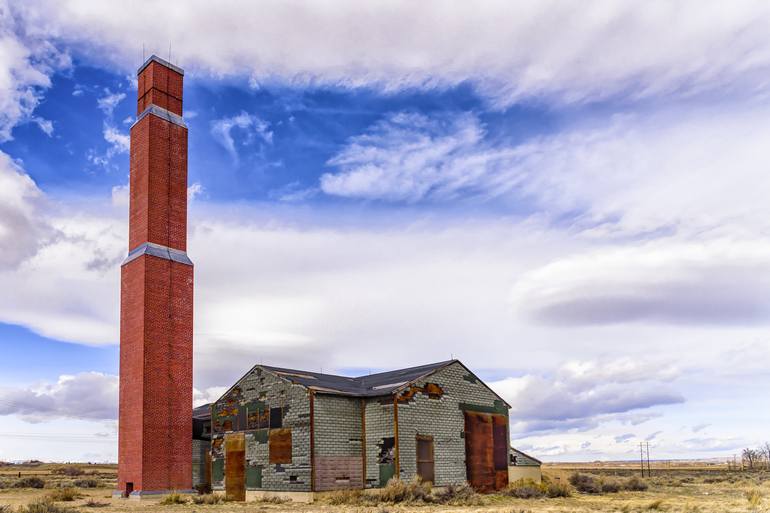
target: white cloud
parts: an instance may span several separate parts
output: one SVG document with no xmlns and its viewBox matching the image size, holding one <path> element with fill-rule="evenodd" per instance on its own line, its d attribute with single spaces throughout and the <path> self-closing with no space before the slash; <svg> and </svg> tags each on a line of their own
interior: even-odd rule
<svg viewBox="0 0 770 513">
<path fill-rule="evenodd" d="M 111 144 L 112 155 L 120 153 L 128 153 L 130 148 L 130 136 L 121 132 L 114 127 L 105 124 L 103 132 L 104 139 Z"/>
<path fill-rule="evenodd" d="M 196 388 L 193 389 L 193 406 L 196 407 L 211 403 L 218 400 L 229 388 L 229 386 L 217 386 L 213 387 L 209 387 L 203 390 L 200 390 Z"/>
<path fill-rule="evenodd" d="M 328 165 L 339 168 L 338 172 L 324 174 L 320 180 L 321 189 L 326 193 L 339 196 L 412 202 L 427 199 L 452 200 L 465 193 L 477 192 L 479 187 L 486 189 L 493 174 L 497 174 L 501 166 L 512 164 L 516 150 L 488 150 L 483 147 L 484 130 L 477 117 L 467 113 L 455 118 L 430 119 L 421 114 L 395 113 L 371 127 L 366 134 L 352 138 L 344 149 L 329 161 Z M 515 186 L 515 180 L 509 186 Z"/>
<path fill-rule="evenodd" d="M 30 119 L 48 136 L 51 137 L 53 133 L 54 129 L 52 121 L 43 118 L 39 116 L 35 116 Z"/>
<path fill-rule="evenodd" d="M 105 95 L 97 99 L 97 104 L 100 110 L 108 117 L 112 116 L 115 108 L 122 100 L 126 98 L 126 94 L 121 92 L 114 93 L 107 89 L 105 91 Z"/>
<path fill-rule="evenodd" d="M 706 241 L 672 241 L 664 239 L 640 244 L 628 244 L 624 247 L 611 249 L 605 248 L 559 259 L 527 273 L 519 279 L 512 292 L 513 310 L 549 325 L 569 324 L 582 325 L 637 322 L 652 323 L 685 323 L 694 325 L 725 324 L 745 325 L 755 323 L 770 323 L 770 245 L 766 240 L 719 239 Z"/>
<path fill-rule="evenodd" d="M 684 399 L 680 393 L 665 383 L 675 375 L 676 370 L 653 361 L 641 362 L 626 358 L 606 361 L 572 361 L 564 363 L 552 376 L 528 375 L 507 378 L 490 384 L 511 406 L 511 425 L 513 433 L 526 434 L 545 432 L 593 429 L 602 423 L 620 421 L 636 425 L 651 419 L 657 414 L 648 410 L 656 406 L 683 403 Z"/>
<path fill-rule="evenodd" d="M 34 121 L 45 132 L 49 135 L 50 122 L 38 117 L 32 120 L 32 114 L 40 101 L 43 91 L 51 86 L 50 76 L 54 70 L 68 67 L 70 63 L 68 55 L 58 50 L 41 35 L 31 35 L 20 26 L 17 17 L 13 15 L 11 6 L 6 0 L 0 0 L 0 142 L 12 139 L 12 127 L 26 121 Z"/>
<path fill-rule="evenodd" d="M 335 170 L 322 176 L 319 182 L 324 193 L 348 197 L 404 202 L 433 201 L 503 201 L 510 208 L 522 204 L 598 238 L 615 236 L 650 235 L 664 230 L 701 235 L 706 231 L 754 236 L 756 231 L 770 228 L 770 178 L 762 163 L 769 160 L 770 114 L 765 106 L 741 106 L 729 111 L 695 109 L 666 115 L 626 115 L 600 127 L 590 125 L 572 126 L 552 136 L 531 138 L 517 144 L 491 139 L 475 114 L 443 115 L 431 119 L 419 114 L 392 113 L 352 140 L 328 162 Z"/>
<path fill-rule="evenodd" d="M 64 417 L 69 418 L 97 420 L 115 419 L 117 417 L 118 377 L 96 372 L 87 372 L 74 375 L 61 375 L 56 383 L 44 383 L 26 388 L 10 388 L 0 389 L 0 415 L 17 415 L 29 422 L 40 422 Z"/>
<path fill-rule="evenodd" d="M 493 1 L 476 4 L 430 1 L 363 4 L 359 2 L 305 3 L 299 11 L 295 5 L 269 1 L 256 11 L 246 3 L 230 0 L 213 12 L 200 0 L 187 4 L 184 10 L 173 4 L 159 6 L 149 0 L 125 4 L 98 4 L 85 0 L 32 0 L 14 6 L 32 34 L 47 34 L 78 46 L 98 46 L 99 52 L 87 53 L 94 60 L 134 69 L 138 64 L 136 40 L 164 55 L 171 39 L 176 49 L 172 59 L 180 65 L 216 75 L 241 74 L 249 77 L 252 88 L 271 81 L 351 87 L 373 86 L 390 91 L 412 87 L 431 88 L 470 83 L 494 102 L 503 106 L 518 100 L 547 98 L 554 101 L 577 102 L 626 95 L 636 98 L 665 95 L 713 94 L 718 97 L 734 93 L 767 94 L 770 51 L 766 28 L 770 22 L 770 5 L 748 0 L 731 2 L 729 8 L 717 1 L 649 2 L 544 2 L 535 0 L 516 2 Z M 134 17 L 132 13 L 152 9 L 158 14 L 150 19 Z"/>
<path fill-rule="evenodd" d="M 250 144 L 253 140 L 253 136 L 256 135 L 263 141 L 268 144 L 272 144 L 273 133 L 269 128 L 269 123 L 254 115 L 241 111 L 238 115 L 215 120 L 211 124 L 211 133 L 215 138 L 228 152 L 236 163 L 238 160 L 238 154 L 232 132 L 233 128 L 238 128 L 244 131 L 244 144 Z"/>
<path fill-rule="evenodd" d="M 192 183 L 187 189 L 187 196 L 188 202 L 191 202 L 202 195 L 205 189 L 199 182 Z"/>
<path fill-rule="evenodd" d="M 13 269 L 26 259 L 35 254 L 45 240 L 54 235 L 50 227 L 42 218 L 42 211 L 44 196 L 32 179 L 6 154 L 0 151 L 0 272 L 9 268 Z"/>
<path fill-rule="evenodd" d="M 128 183 L 123 185 L 113 186 L 111 190 L 111 195 L 112 205 L 118 207 L 128 208 L 129 204 L 129 196 L 130 192 Z"/>
</svg>

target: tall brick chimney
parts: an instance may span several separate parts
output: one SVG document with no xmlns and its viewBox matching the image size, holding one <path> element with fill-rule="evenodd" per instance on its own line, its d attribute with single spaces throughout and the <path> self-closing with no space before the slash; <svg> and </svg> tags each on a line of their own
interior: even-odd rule
<svg viewBox="0 0 770 513">
<path fill-rule="evenodd" d="M 182 116 L 183 70 L 153 55 L 138 70 L 137 120 L 130 130 L 130 190 L 129 251 L 121 269 L 119 444 L 118 494 L 134 497 L 171 491 L 186 491 L 192 489 L 192 360 L 193 338 L 193 265 L 186 253 L 187 217 L 187 129 Z"/>
</svg>

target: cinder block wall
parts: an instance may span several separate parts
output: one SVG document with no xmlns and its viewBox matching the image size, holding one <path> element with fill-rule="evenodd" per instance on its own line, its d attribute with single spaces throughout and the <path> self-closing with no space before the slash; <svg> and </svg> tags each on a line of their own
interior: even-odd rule
<svg viewBox="0 0 770 513">
<path fill-rule="evenodd" d="M 411 480 L 417 474 L 416 455 L 416 435 L 432 435 L 434 440 L 435 476 L 435 486 L 445 486 L 451 484 L 460 484 L 466 481 L 464 426 L 464 414 L 461 405 L 481 407 L 487 409 L 500 409 L 500 413 L 507 415 L 507 409 L 502 409 L 498 397 L 479 381 L 474 379 L 470 373 L 459 363 L 454 363 L 423 380 L 415 383 L 416 387 L 423 387 L 428 383 L 438 384 L 444 392 L 439 399 L 434 399 L 421 392 L 416 393 L 409 401 L 398 405 L 400 477 L 404 480 Z"/>
<path fill-rule="evenodd" d="M 310 451 L 310 403 L 307 390 L 300 385 L 293 384 L 257 366 L 239 381 L 229 394 L 213 404 L 212 433 L 212 467 L 226 465 L 223 442 L 216 442 L 222 439 L 226 433 L 241 431 L 245 432 L 246 452 L 246 473 L 247 489 L 283 491 L 310 491 L 311 472 Z M 291 429 L 291 463 L 269 464 L 269 437 L 273 426 L 249 430 L 249 415 L 253 416 L 257 409 L 269 409 L 282 407 L 282 428 Z M 222 489 L 224 485 L 223 473 L 212 471 L 212 486 L 216 489 Z M 258 476 L 262 486 L 254 486 Z M 224 430 L 229 420 L 232 429 Z M 234 403 L 236 411 L 229 405 Z"/>
<path fill-rule="evenodd" d="M 361 399 L 321 394 L 316 394 L 314 402 L 315 458 L 315 490 L 320 491 L 353 488 L 363 488 L 362 425 Z"/>
<path fill-rule="evenodd" d="M 390 437 L 394 437 L 394 416 L 392 399 L 388 398 L 367 399 L 365 405 L 366 460 L 366 487 L 379 487 L 379 463 L 381 448 L 384 439 Z"/>
</svg>

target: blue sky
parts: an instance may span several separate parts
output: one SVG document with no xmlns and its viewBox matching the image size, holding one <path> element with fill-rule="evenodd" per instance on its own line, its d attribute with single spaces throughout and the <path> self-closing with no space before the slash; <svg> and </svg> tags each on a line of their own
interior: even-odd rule
<svg viewBox="0 0 770 513">
<path fill-rule="evenodd" d="M 768 161 L 770 42 L 765 32 L 770 13 L 763 3 L 737 2 L 727 11 L 717 2 L 646 3 L 644 16 L 632 2 L 486 3 L 473 7 L 425 3 L 304 4 L 301 16 L 281 2 L 265 2 L 258 12 L 237 2 L 214 13 L 204 5 L 166 6 L 162 17 L 143 19 L 123 5 L 76 0 L 0 3 L 0 373 L 0 459 L 115 460 L 119 266 L 127 250 L 128 133 L 135 114 L 135 70 L 150 52 L 166 57 L 185 68 L 185 116 L 189 129 L 190 255 L 196 265 L 195 404 L 211 400 L 255 362 L 352 374 L 460 357 L 512 404 L 512 436 L 518 446 L 547 460 L 633 459 L 639 441 L 650 441 L 654 458 L 725 457 L 764 441 L 770 365 L 770 224 Z"/>
</svg>

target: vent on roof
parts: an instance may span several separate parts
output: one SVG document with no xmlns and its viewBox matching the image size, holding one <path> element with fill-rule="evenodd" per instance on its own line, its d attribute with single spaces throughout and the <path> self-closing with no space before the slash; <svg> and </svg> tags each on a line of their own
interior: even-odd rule
<svg viewBox="0 0 770 513">
<path fill-rule="evenodd" d="M 394 383 L 390 384 L 380 385 L 372 387 L 371 389 L 376 390 L 384 389 L 389 388 L 393 388 L 401 386 L 409 382 L 405 381 L 404 381 L 402 382 Z"/>
</svg>

